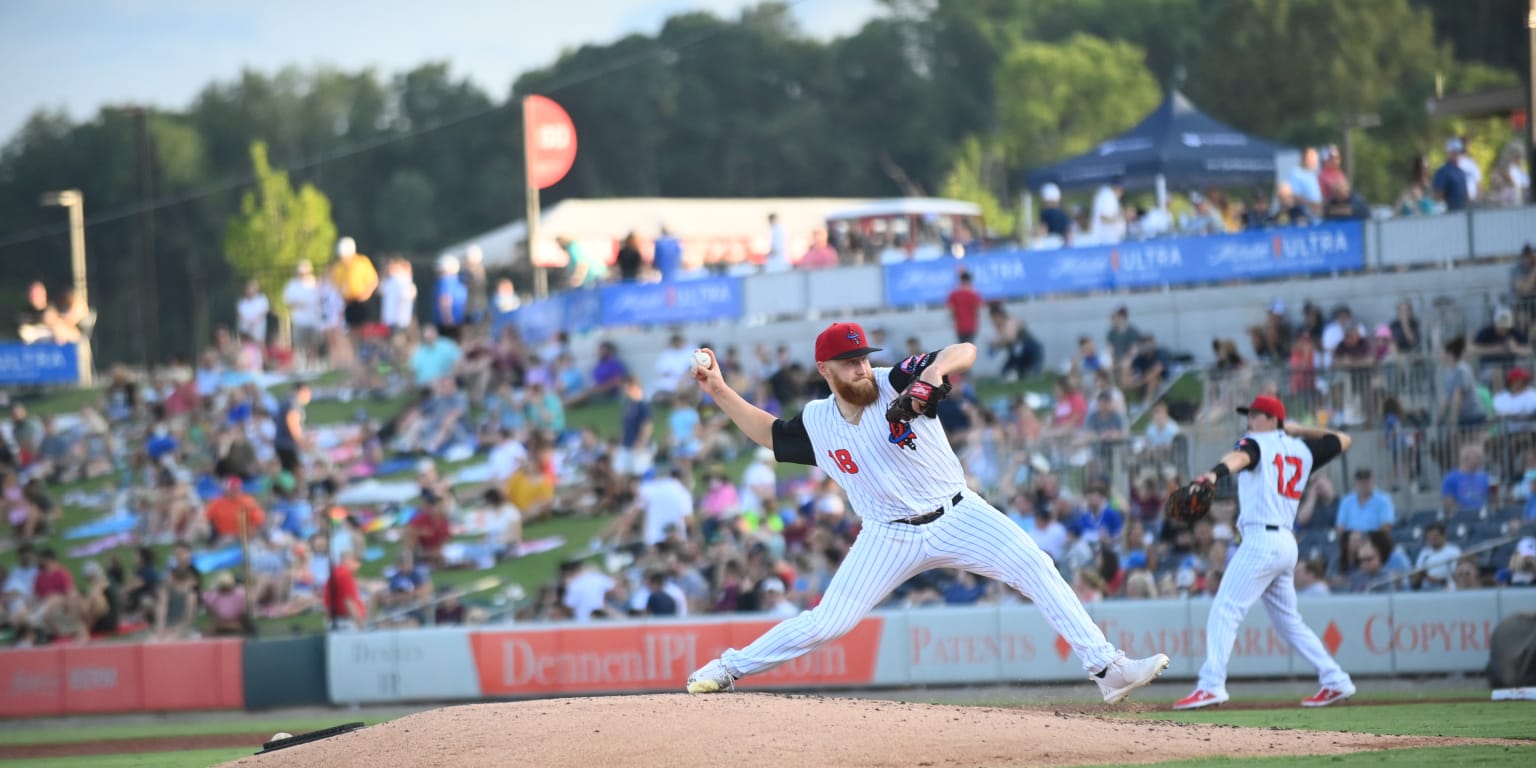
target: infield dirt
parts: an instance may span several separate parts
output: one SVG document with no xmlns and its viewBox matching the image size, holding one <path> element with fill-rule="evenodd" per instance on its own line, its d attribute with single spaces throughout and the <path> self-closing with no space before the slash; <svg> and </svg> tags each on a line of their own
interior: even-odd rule
<svg viewBox="0 0 1536 768">
<path fill-rule="evenodd" d="M 1114 708 L 1104 707 L 1101 715 L 1081 706 L 1070 712 L 953 706 L 808 696 L 741 693 L 708 696 L 664 695 L 579 698 L 457 706 L 423 712 L 325 740 L 226 763 L 222 768 L 391 768 L 395 766 L 452 766 L 466 768 L 531 764 L 551 768 L 727 765 L 739 768 L 808 768 L 812 766 L 1048 766 L 1142 763 L 1215 756 L 1268 756 L 1338 754 L 1368 750 L 1505 742 L 1433 737 L 1409 737 L 1196 725 L 1107 717 Z"/>
</svg>

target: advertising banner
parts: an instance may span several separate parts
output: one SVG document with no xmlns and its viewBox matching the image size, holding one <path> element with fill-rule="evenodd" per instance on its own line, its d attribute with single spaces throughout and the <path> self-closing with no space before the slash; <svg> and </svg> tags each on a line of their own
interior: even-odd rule
<svg viewBox="0 0 1536 768">
<path fill-rule="evenodd" d="M 0 343 L 0 385 L 31 385 L 61 383 L 75 383 L 79 381 L 78 351 L 75 344 L 57 344 L 45 342 L 36 344 Z"/>
<path fill-rule="evenodd" d="M 1167 285 L 1172 286 L 1239 280 L 1270 278 L 1362 269 L 1365 264 L 1364 224 L 1360 221 L 1328 222 L 1312 226 L 1185 238 L 1168 238 L 1111 245 L 1042 250 L 1006 249 L 980 252 L 961 260 L 947 258 L 922 262 L 901 262 L 885 266 L 886 304 L 899 307 L 940 304 L 957 284 L 960 269 L 972 272 L 976 289 L 989 300 Z"/>
</svg>

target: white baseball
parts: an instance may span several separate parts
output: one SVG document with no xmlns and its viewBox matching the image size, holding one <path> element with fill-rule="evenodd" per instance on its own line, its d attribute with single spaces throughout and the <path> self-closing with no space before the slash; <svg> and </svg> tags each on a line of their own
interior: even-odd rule
<svg viewBox="0 0 1536 768">
<path fill-rule="evenodd" d="M 273 735 L 269 741 L 277 741 L 292 738 L 292 734 L 285 732 L 280 732 Z"/>
<path fill-rule="evenodd" d="M 713 360 L 710 354 L 703 350 L 696 350 L 693 354 L 693 359 L 694 365 L 697 369 L 708 370 L 713 367 Z"/>
</svg>

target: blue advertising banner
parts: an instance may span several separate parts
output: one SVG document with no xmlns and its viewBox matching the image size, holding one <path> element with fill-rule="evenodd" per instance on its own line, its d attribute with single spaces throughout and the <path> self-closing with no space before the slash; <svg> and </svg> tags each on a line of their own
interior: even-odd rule
<svg viewBox="0 0 1536 768">
<path fill-rule="evenodd" d="M 737 319 L 742 314 L 743 294 L 740 279 L 735 277 L 714 277 L 703 279 L 660 283 L 608 285 L 601 288 L 601 323 L 605 326 L 658 325 Z"/>
<path fill-rule="evenodd" d="M 942 303 L 957 283 L 958 272 L 962 267 L 973 274 L 975 287 L 987 299 L 1006 299 L 1040 295 L 1281 277 L 1326 272 L 1356 270 L 1364 268 L 1364 227 L 1361 221 L 1323 223 L 1315 226 L 1192 238 L 1173 238 L 1055 250 L 1004 250 L 981 252 L 961 261 L 953 259 L 892 264 L 885 267 L 886 304 L 896 307 Z"/>
<path fill-rule="evenodd" d="M 36 344 L 0 343 L 0 385 L 29 385 L 63 383 L 75 383 L 79 381 L 78 352 L 75 344 L 40 343 Z"/>
</svg>

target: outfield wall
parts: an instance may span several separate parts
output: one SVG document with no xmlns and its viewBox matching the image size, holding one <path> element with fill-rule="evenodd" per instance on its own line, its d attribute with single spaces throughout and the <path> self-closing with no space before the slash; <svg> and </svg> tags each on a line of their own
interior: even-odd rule
<svg viewBox="0 0 1536 768">
<path fill-rule="evenodd" d="M 79 714 L 451 701 L 680 690 L 687 675 L 727 647 L 743 647 L 773 623 L 739 616 L 693 620 L 430 628 L 246 641 L 226 639 L 171 643 L 68 645 L 0 652 L 0 717 L 54 716 Z M 1070 648 L 1029 604 L 884 611 L 871 615 L 846 636 L 805 657 L 740 684 L 744 689 L 841 689 L 1019 682 L 1076 682 L 1086 677 Z M 1536 589 L 1333 597 L 1300 601 L 1303 617 L 1347 671 L 1360 676 L 1480 673 L 1486 668 L 1490 636 L 1500 620 L 1513 613 L 1536 611 Z M 1212 601 L 1205 599 L 1097 602 L 1087 609 L 1112 642 L 1134 657 L 1163 651 L 1171 656 L 1170 678 L 1194 678 L 1204 656 L 1204 626 Z M 1240 630 L 1231 664 L 1232 678 L 1310 677 L 1313 671 L 1276 636 L 1261 606 L 1255 606 Z"/>
<path fill-rule="evenodd" d="M 679 690 L 688 673 L 729 647 L 742 647 L 772 622 L 712 618 L 693 621 L 641 621 L 582 625 L 568 624 L 490 629 L 462 628 L 331 634 L 327 639 L 327 689 L 332 704 L 460 700 Z M 846 636 L 793 663 L 741 682 L 746 689 L 868 688 L 977 683 L 1075 681 L 1085 676 L 1074 654 L 1031 605 L 906 610 L 873 614 Z M 1336 597 L 1301 601 L 1302 615 L 1347 670 L 1358 675 L 1481 672 L 1487 664 L 1489 637 L 1500 619 L 1514 612 L 1536 611 L 1536 590 L 1486 590 L 1477 592 Z M 1204 627 L 1211 600 L 1169 600 L 1103 602 L 1088 607 L 1111 641 L 1135 657 L 1163 651 L 1174 658 L 1168 676 L 1193 679 L 1204 656 Z M 1274 633 L 1261 607 L 1254 607 L 1241 629 L 1231 664 L 1232 678 L 1310 676 L 1313 671 Z"/>
</svg>

